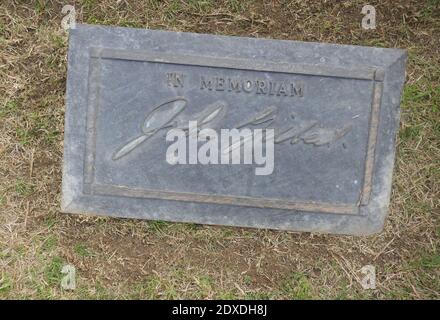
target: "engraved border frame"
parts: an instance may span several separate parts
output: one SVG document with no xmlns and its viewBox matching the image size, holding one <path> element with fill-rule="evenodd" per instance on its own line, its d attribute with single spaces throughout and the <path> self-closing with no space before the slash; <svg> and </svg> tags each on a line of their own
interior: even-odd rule
<svg viewBox="0 0 440 320">
<path fill-rule="evenodd" d="M 182 54 L 160 53 L 153 52 L 91 47 L 89 51 L 88 100 L 87 112 L 86 147 L 84 162 L 83 194 L 96 195 L 168 200 L 264 208 L 298 211 L 348 215 L 361 215 L 360 206 L 368 206 L 372 188 L 376 145 L 379 127 L 381 101 L 383 89 L 384 69 L 377 67 L 370 67 L 348 68 L 328 66 L 318 66 L 310 64 L 277 63 L 261 61 L 200 56 Z M 97 184 L 94 180 L 94 172 L 96 137 L 96 123 L 99 106 L 100 84 L 100 59 L 113 59 L 145 62 L 234 69 L 326 77 L 334 77 L 357 80 L 368 80 L 373 82 L 367 146 L 362 187 L 357 205 L 316 202 L 304 202 L 270 198 L 259 198 L 243 196 L 218 195 L 157 190 L 152 190 L 105 184 Z"/>
</svg>

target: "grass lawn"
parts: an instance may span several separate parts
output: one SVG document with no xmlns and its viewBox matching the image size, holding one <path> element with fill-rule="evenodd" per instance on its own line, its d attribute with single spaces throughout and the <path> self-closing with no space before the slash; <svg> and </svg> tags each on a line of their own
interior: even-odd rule
<svg viewBox="0 0 440 320">
<path fill-rule="evenodd" d="M 163 1 L 95 0 L 70 1 L 52 0 L 11 0 L 0 3 L 0 299 L 25 298 L 61 299 L 202 298 L 248 299 L 253 298 L 290 299 L 440 299 L 440 0 L 367 1 L 377 10 L 377 29 L 364 31 L 361 27 L 363 1 L 247 0 L 198 1 L 168 0 Z M 409 53 L 406 84 L 404 89 L 390 212 L 383 233 L 368 237 L 338 236 L 250 229 L 60 214 L 61 173 L 66 77 L 67 34 L 61 28 L 61 8 L 66 4 L 75 5 L 77 22 L 180 31 L 388 47 L 407 48 Z M 77 273 L 77 290 L 65 291 L 60 288 L 61 268 L 66 264 L 75 265 Z M 376 266 L 376 289 L 363 290 L 361 268 L 366 265 Z"/>
</svg>

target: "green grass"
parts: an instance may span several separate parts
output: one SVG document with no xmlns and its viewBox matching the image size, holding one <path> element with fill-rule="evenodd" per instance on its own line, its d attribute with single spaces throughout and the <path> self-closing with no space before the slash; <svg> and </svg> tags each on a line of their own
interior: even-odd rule
<svg viewBox="0 0 440 320">
<path fill-rule="evenodd" d="M 199 288 L 197 291 L 199 292 L 199 298 L 203 299 L 202 298 L 210 296 L 215 290 L 215 282 L 213 278 L 207 275 L 200 275 L 195 280 Z"/>
<path fill-rule="evenodd" d="M 429 255 L 425 255 L 421 258 L 420 262 L 420 266 L 424 268 L 426 268 L 439 269 L 440 272 L 440 256 L 440 255 L 436 254 L 433 254 Z"/>
<path fill-rule="evenodd" d="M 35 11 L 39 14 L 43 13 L 49 10 L 48 6 L 48 2 L 43 0 L 36 0 L 35 3 Z"/>
<path fill-rule="evenodd" d="M 143 281 L 134 285 L 133 292 L 131 298 L 136 299 L 155 299 L 159 298 L 157 289 L 161 286 L 161 281 L 156 277 L 158 276 L 151 276 L 149 277 L 148 277 Z"/>
<path fill-rule="evenodd" d="M 153 232 L 156 233 L 160 233 L 165 231 L 170 225 L 170 223 L 165 221 L 157 220 L 153 221 L 148 222 L 147 227 L 148 230 Z"/>
<path fill-rule="evenodd" d="M 215 5 L 215 1 L 211 0 L 187 0 L 187 4 L 189 8 L 187 8 L 191 11 L 194 11 L 200 13 L 206 13 L 210 11 Z"/>
<path fill-rule="evenodd" d="M 3 295 L 5 295 L 10 291 L 12 284 L 10 279 L 8 275 L 4 273 L 2 273 L 0 279 L 0 297 Z"/>
<path fill-rule="evenodd" d="M 300 300 L 312 299 L 314 296 L 312 291 L 312 287 L 308 279 L 305 274 L 296 272 L 292 272 L 283 282 L 281 286 L 283 293 L 291 299 Z"/>
<path fill-rule="evenodd" d="M 33 194 L 35 190 L 35 186 L 32 184 L 28 182 L 21 180 L 17 180 L 14 186 L 15 193 L 16 192 L 18 195 L 23 196 L 29 196 Z"/>
<path fill-rule="evenodd" d="M 0 118 L 4 117 L 8 115 L 14 115 L 18 110 L 18 102 L 14 100 L 9 100 L 11 101 L 6 102 L 4 106 L 0 109 Z"/>
<path fill-rule="evenodd" d="M 240 0 L 227 0 L 226 2 L 227 6 L 230 10 L 231 11 L 237 13 L 241 13 L 246 9 L 247 5 L 248 4 L 244 1 Z"/>
<path fill-rule="evenodd" d="M 24 114 L 24 120 L 26 124 L 26 128 L 22 125 L 14 130 L 18 141 L 23 147 L 35 144 L 37 142 L 44 142 L 47 144 L 52 144 L 60 140 L 60 131 L 55 126 L 53 120 L 53 114 L 50 108 L 50 99 L 44 98 L 38 106 L 38 110 L 29 111 Z M 40 109 L 49 109 L 49 113 L 42 113 Z"/>
<path fill-rule="evenodd" d="M 412 107 L 412 103 L 434 102 L 433 105 L 437 107 L 439 106 L 435 105 L 439 102 L 440 96 L 440 87 L 435 87 L 430 84 L 425 82 L 426 86 L 425 88 L 421 88 L 420 84 L 416 84 L 406 85 L 404 89 L 403 99 L 403 103 L 410 108 Z M 433 111 L 437 111 L 437 109 L 433 109 Z"/>
<path fill-rule="evenodd" d="M 42 244 L 41 247 L 41 251 L 44 252 L 51 252 L 57 247 L 58 243 L 58 241 L 55 235 L 50 235 L 45 239 L 44 239 Z"/>
<path fill-rule="evenodd" d="M 421 130 L 422 129 L 421 125 L 416 125 L 412 126 L 409 126 L 402 129 L 399 133 L 400 139 L 405 140 L 411 140 L 416 139 L 420 136 Z"/>
<path fill-rule="evenodd" d="M 89 249 L 85 244 L 79 243 L 74 246 L 74 251 L 78 256 L 83 257 L 87 257 L 92 255 Z"/>
<path fill-rule="evenodd" d="M 440 0 L 428 0 L 425 5 L 424 9 L 421 12 L 422 17 L 426 17 L 430 18 L 435 17 L 435 16 L 440 17 Z"/>
<path fill-rule="evenodd" d="M 44 217 L 44 223 L 46 227 L 50 230 L 51 229 L 56 225 L 57 221 L 56 217 L 53 215 L 49 215 Z"/>
<path fill-rule="evenodd" d="M 178 0 L 171 0 L 166 6 L 163 13 L 164 15 L 170 22 L 174 20 L 179 13 L 180 12 L 182 11 L 182 2 Z"/>
<path fill-rule="evenodd" d="M 64 276 L 61 272 L 64 263 L 63 259 L 58 256 L 54 256 L 46 266 L 44 269 L 44 277 L 47 283 L 51 286 L 60 286 L 61 282 L 61 281 Z"/>
</svg>

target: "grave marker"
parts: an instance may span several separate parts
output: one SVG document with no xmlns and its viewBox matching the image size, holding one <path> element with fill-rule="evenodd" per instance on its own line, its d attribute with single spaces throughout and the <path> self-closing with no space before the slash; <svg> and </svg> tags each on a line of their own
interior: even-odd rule
<svg viewBox="0 0 440 320">
<path fill-rule="evenodd" d="M 329 44 L 259 39 L 85 25 L 78 25 L 70 31 L 68 63 L 63 181 L 62 211 L 123 217 L 290 230 L 364 235 L 381 231 L 388 210 L 394 159 L 395 138 L 399 123 L 399 103 L 405 75 L 406 52 L 402 50 Z M 241 136 L 224 139 L 222 132 L 237 133 Z"/>
</svg>

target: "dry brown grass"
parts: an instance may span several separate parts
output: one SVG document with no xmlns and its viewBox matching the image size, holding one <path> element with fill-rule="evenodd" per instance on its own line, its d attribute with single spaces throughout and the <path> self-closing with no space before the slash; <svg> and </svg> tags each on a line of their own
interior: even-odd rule
<svg viewBox="0 0 440 320">
<path fill-rule="evenodd" d="M 440 2 L 436 0 L 418 1 L 370 1 L 378 11 L 378 29 L 364 32 L 360 26 L 362 1 L 243 1 L 235 0 L 211 1 L 42 1 L 16 1 L 1 1 L 0 10 L 0 298 L 399 298 L 440 298 L 439 212 L 440 208 Z M 335 236 L 129 220 L 68 215 L 59 213 L 62 151 L 67 38 L 61 28 L 61 8 L 65 3 L 75 4 L 79 22 L 233 35 L 409 48 L 410 55 L 404 98 L 390 214 L 383 233 L 369 237 Z M 77 290 L 63 292 L 60 287 L 60 267 L 67 262 L 77 267 Z M 363 290 L 359 283 L 361 266 L 373 264 L 377 270 L 377 290 Z"/>
</svg>

